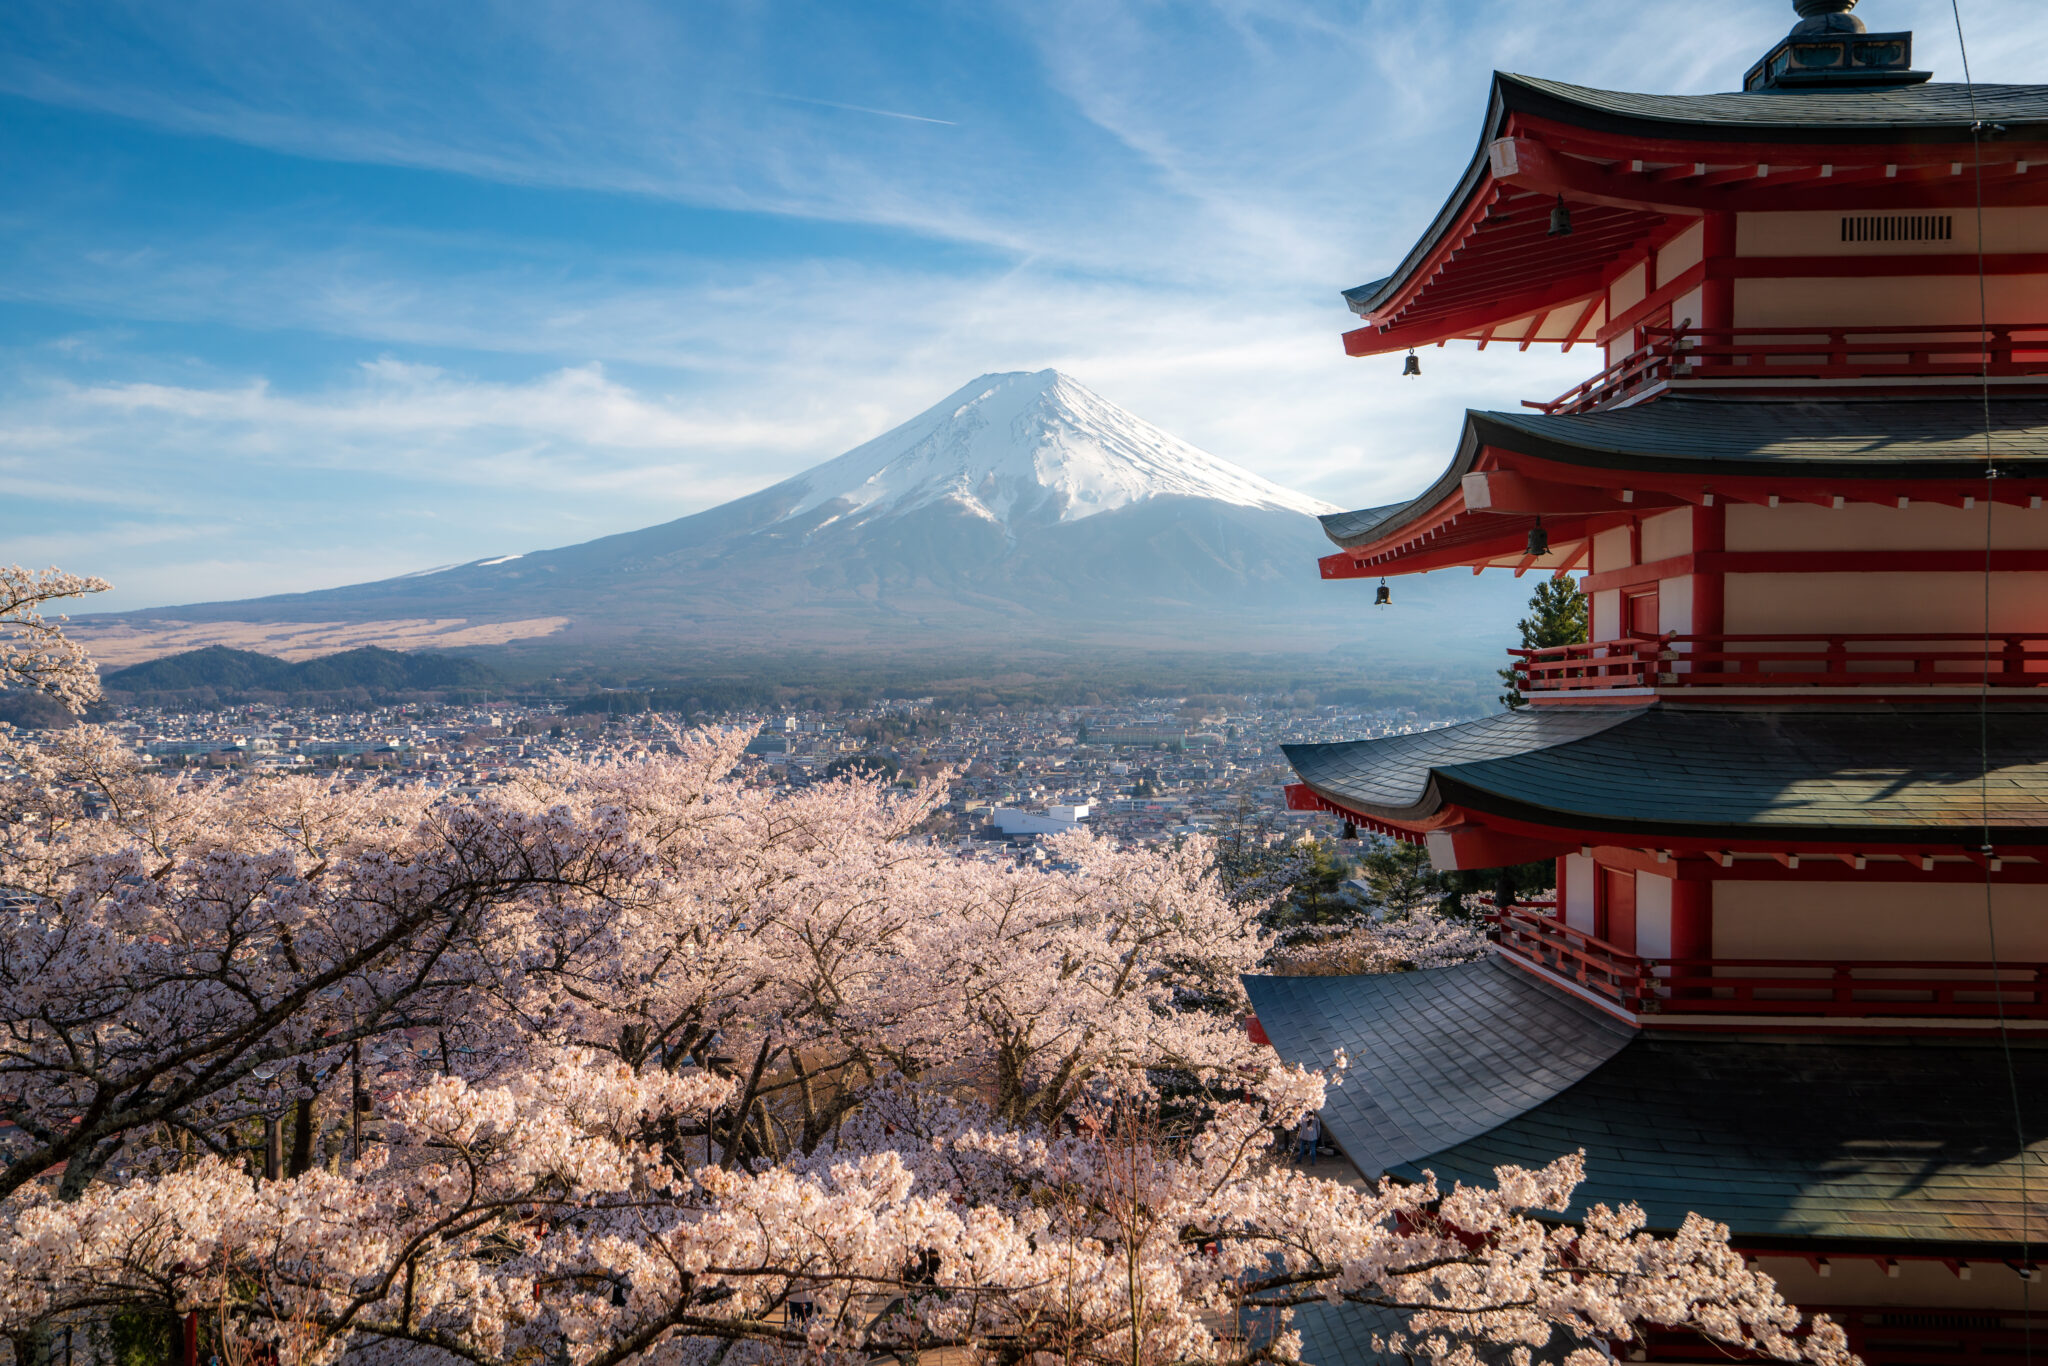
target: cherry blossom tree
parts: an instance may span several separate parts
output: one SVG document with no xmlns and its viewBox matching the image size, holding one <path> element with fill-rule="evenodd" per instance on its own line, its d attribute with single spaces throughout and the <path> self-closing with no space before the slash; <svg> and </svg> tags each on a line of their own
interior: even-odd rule
<svg viewBox="0 0 2048 1366">
<path fill-rule="evenodd" d="M 1445 913 L 1438 904 L 1422 904 L 1402 915 L 1376 919 L 1364 917 L 1317 935 L 1305 936 L 1272 953 L 1271 968 L 1278 975 L 1322 976 L 1400 972 L 1447 967 L 1481 958 L 1493 950 L 1484 922 Z"/>
<path fill-rule="evenodd" d="M 678 734 L 667 754 L 561 764 L 486 795 L 449 799 L 303 777 L 229 785 L 148 777 L 110 736 L 79 726 L 18 763 L 0 805 L 0 1329 L 18 1366 L 41 1366 L 59 1329 L 94 1345 L 117 1312 L 197 1316 L 226 1360 L 631 1364 L 847 1359 L 956 1347 L 975 1360 L 1116 1363 L 1292 1361 L 1291 1308 L 1319 1299 L 1407 1310 L 1406 1351 L 1463 1364 L 1481 1343 L 1537 1347 L 1555 1333 L 1625 1343 L 1653 1325 L 1693 1329 L 1732 1347 L 1821 1363 L 1847 1361 L 1839 1329 L 1803 1318 L 1703 1220 L 1657 1238 L 1627 1206 L 1560 1223 L 1581 1171 L 1574 1156 L 1533 1172 L 1503 1167 L 1493 1189 L 1408 1184 L 1349 1190 L 1276 1161 L 1272 1136 L 1323 1101 L 1326 1078 L 1277 1064 L 1243 1035 L 1240 979 L 1270 952 L 1257 904 L 1228 893 L 1204 840 L 1161 851 L 1064 836 L 1045 870 L 957 857 L 914 833 L 944 797 L 941 782 L 899 792 L 856 776 L 790 794 L 751 789 L 733 775 L 745 732 Z"/>
<path fill-rule="evenodd" d="M 107 590 L 111 585 L 102 580 L 63 572 L 53 567 L 38 572 L 13 565 L 0 567 L 0 687 L 25 688 L 49 694 L 77 713 L 101 696 L 97 675 L 83 649 L 63 633 L 61 616 L 54 621 L 44 618 L 43 609 L 51 602 Z"/>
</svg>

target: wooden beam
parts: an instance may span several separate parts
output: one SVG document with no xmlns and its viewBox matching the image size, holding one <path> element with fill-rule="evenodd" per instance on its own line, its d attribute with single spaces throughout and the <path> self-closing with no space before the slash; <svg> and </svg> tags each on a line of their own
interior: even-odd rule
<svg viewBox="0 0 2048 1366">
<path fill-rule="evenodd" d="M 1713 552 L 1684 555 L 1587 575 L 1580 588 L 1588 593 L 1639 586 L 1695 573 L 1983 573 L 1988 557 L 1991 572 L 2048 572 L 2048 550 L 1993 550 L 1988 556 L 1982 551 L 1795 551 Z"/>
<path fill-rule="evenodd" d="M 1908 276 L 1976 275 L 1979 261 L 1974 253 L 1907 255 L 1726 257 L 1705 262 L 1708 279 L 1860 278 L 1889 279 Z M 2048 275 L 2048 253 L 1992 253 L 1983 258 L 1986 275 Z M 1900 333 L 1909 334 L 1912 329 L 1902 326 Z M 1817 328 L 1815 333 L 1825 333 L 1828 328 Z"/>
<path fill-rule="evenodd" d="M 1466 507 L 1476 512 L 1546 515 L 1616 511 L 1622 510 L 1623 505 L 1606 491 L 1581 485 L 1559 484 L 1536 480 L 1510 470 L 1487 470 L 1462 476 L 1461 487 Z"/>
<path fill-rule="evenodd" d="M 1655 289 L 1634 306 L 1609 319 L 1596 335 L 1596 341 L 1602 346 L 1626 332 L 1700 285 L 1707 279 L 1705 263 L 1698 263 Z"/>
</svg>

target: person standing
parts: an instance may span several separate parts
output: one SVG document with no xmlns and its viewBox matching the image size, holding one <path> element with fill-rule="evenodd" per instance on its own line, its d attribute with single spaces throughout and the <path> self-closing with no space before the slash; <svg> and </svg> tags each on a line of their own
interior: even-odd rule
<svg viewBox="0 0 2048 1366">
<path fill-rule="evenodd" d="M 1321 1128 L 1319 1116 L 1316 1112 L 1309 1112 L 1304 1115 L 1297 1128 L 1297 1146 L 1299 1159 L 1309 1165 L 1316 1164 L 1318 1147 L 1321 1137 Z"/>
</svg>

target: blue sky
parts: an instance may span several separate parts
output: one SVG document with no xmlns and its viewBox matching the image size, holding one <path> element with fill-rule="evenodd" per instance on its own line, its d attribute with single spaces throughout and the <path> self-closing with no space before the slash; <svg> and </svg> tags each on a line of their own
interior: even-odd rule
<svg viewBox="0 0 2048 1366">
<path fill-rule="evenodd" d="M 0 12 L 0 561 L 61 564 L 117 583 L 94 607 L 124 608 L 317 587 L 586 539 L 679 516 L 762 486 L 878 434 L 984 371 L 1060 367 L 1129 409 L 1217 454 L 1349 507 L 1409 493 L 1447 460 L 1461 409 L 1550 396 L 1588 371 L 1590 353 L 1432 352 L 1421 382 L 1397 381 L 1398 362 L 1345 360 L 1338 290 L 1383 272 L 1435 211 L 1472 149 L 1494 67 L 1622 89 L 1723 90 L 1795 17 L 1785 0 L 1460 0 L 883 3 L 250 3 L 11 0 Z M 2034 0 L 1963 0 L 1978 80 L 2048 77 L 2048 9 Z M 1960 78 L 1948 0 L 1865 0 L 1874 28 L 1914 27 L 1920 65 Z"/>
</svg>

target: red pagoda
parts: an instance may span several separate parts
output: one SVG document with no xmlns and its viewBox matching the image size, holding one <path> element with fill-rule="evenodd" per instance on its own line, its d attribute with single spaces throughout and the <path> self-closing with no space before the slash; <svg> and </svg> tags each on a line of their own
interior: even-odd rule
<svg viewBox="0 0 2048 1366">
<path fill-rule="evenodd" d="M 1324 578 L 1368 580 L 1443 569 L 1576 576 L 1590 603 L 1590 643 L 1510 653 L 1524 707 L 1426 734 L 1290 748 L 1291 802 L 1427 848 L 1443 870 L 1556 860 L 1557 903 L 1503 910 L 1493 957 L 1457 968 L 1378 977 L 1251 980 L 1260 1025 L 1284 1056 L 1314 1065 L 1347 1048 L 1355 1081 L 1332 1095 L 1326 1129 L 1364 1173 L 1488 1182 L 1494 1165 L 1587 1151 L 1586 1201 L 1637 1201 L 1666 1230 L 1692 1209 L 1715 1219 L 1802 1307 L 1833 1312 L 1871 1363 L 1973 1363 L 2048 1351 L 2048 1302 L 2034 1260 L 2048 1237 L 2048 473 L 2048 87 L 1938 84 L 1912 66 L 1912 34 L 1869 32 L 1848 0 L 1797 0 L 1801 21 L 1727 95 L 1642 96 L 1497 74 L 1479 146 L 1448 202 L 1391 275 L 1345 293 L 1363 325 L 1343 338 L 1350 355 L 1379 358 L 1452 342 L 1600 347 L 1605 368 L 1561 396 L 1510 412 L 1470 412 L 1449 468 L 1411 501 L 1328 517 Z M 1365 1357 L 1358 1325 L 1329 1314 L 1309 1330 L 1311 1355 Z M 1702 1343 L 1652 1342 L 1651 1360 L 1711 1360 Z"/>
</svg>

